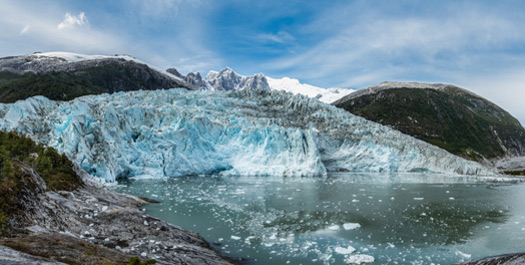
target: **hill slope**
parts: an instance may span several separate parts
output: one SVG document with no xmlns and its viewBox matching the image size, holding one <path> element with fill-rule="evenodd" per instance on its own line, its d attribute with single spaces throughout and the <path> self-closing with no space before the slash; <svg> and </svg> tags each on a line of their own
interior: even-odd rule
<svg viewBox="0 0 525 265">
<path fill-rule="evenodd" d="M 0 102 L 8 103 L 38 95 L 42 95 L 48 98 L 58 100 L 70 100 L 80 96 L 92 94 L 111 93 L 121 91 L 142 90 L 149 90 L 178 87 L 193 89 L 193 87 L 179 78 L 168 73 L 161 72 L 129 56 L 89 56 L 67 53 L 48 53 L 22 56 L 0 58 Z"/>
<path fill-rule="evenodd" d="M 504 157 L 524 155 L 525 151 L 525 130 L 518 121 L 507 112 L 491 102 L 468 91 L 451 85 L 435 84 L 385 82 L 375 86 L 355 92 L 333 103 L 337 106 L 365 118 L 388 126 L 445 149 L 450 152 L 473 160 L 482 161 L 493 160 Z"/>
</svg>

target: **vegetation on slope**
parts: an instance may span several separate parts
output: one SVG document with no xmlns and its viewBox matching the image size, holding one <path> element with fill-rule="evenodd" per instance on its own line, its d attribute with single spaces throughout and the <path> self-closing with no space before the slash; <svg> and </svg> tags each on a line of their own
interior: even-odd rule
<svg viewBox="0 0 525 265">
<path fill-rule="evenodd" d="M 450 87 L 443 90 L 432 89 L 392 88 L 354 98 L 337 104 L 337 106 L 365 118 L 391 127 L 405 133 L 440 147 L 454 154 L 477 161 L 502 157 L 506 155 L 518 155 L 524 153 L 525 139 L 525 130 L 515 118 L 491 102 L 455 87 Z"/>
<path fill-rule="evenodd" d="M 8 132 L 0 131 L 0 235 L 8 235 L 13 232 L 10 224 L 10 220 L 15 217 L 22 215 L 27 210 L 26 201 L 39 192 L 43 192 L 38 184 L 31 175 L 31 168 L 35 169 L 45 182 L 47 189 L 54 190 L 73 190 L 83 186 L 83 182 L 76 174 L 73 169 L 73 163 L 64 155 L 58 154 L 56 150 L 52 148 L 47 148 L 42 145 L 38 145 L 28 137 L 14 132 Z"/>
<path fill-rule="evenodd" d="M 124 64 L 121 62 L 118 61 L 114 62 L 109 62 L 95 66 L 69 71 L 56 71 L 41 73 L 15 73 L 7 71 L 0 72 L 0 103 L 9 103 L 25 99 L 32 96 L 41 95 L 53 100 L 70 100 L 80 96 L 92 94 L 111 93 L 120 91 L 143 90 L 149 90 L 165 88 L 180 87 L 176 82 L 166 77 L 160 77 L 159 73 L 144 65 L 130 63 Z"/>
<path fill-rule="evenodd" d="M 30 255 L 58 261 L 66 264 L 77 265 L 91 264 L 110 265 L 143 265 L 156 264 L 156 260 L 150 260 L 142 261 L 138 258 L 117 250 L 101 247 L 71 236 L 63 234 L 45 234 L 43 235 L 33 235 L 25 237 L 7 238 L 0 240 L 1 244 L 16 250 Z"/>
</svg>

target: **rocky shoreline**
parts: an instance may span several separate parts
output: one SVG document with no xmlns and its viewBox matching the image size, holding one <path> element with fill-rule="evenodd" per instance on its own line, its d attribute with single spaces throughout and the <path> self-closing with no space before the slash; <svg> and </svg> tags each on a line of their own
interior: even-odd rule
<svg viewBox="0 0 525 265">
<path fill-rule="evenodd" d="M 17 228 L 22 232 L 17 237 L 0 239 L 0 264 L 128 264 L 130 258 L 135 256 L 143 260 L 153 259 L 159 264 L 232 264 L 232 261 L 211 249 L 209 244 L 198 234 L 178 227 L 156 218 L 151 217 L 140 210 L 140 206 L 149 202 L 141 198 L 112 191 L 92 180 L 90 176 L 76 165 L 75 170 L 86 185 L 74 191 L 48 191 L 39 193 L 26 204 L 27 209 L 23 218 L 16 223 L 25 225 Z M 27 168 L 34 182 L 41 186 L 37 190 L 46 191 L 45 183 L 37 173 Z"/>
</svg>

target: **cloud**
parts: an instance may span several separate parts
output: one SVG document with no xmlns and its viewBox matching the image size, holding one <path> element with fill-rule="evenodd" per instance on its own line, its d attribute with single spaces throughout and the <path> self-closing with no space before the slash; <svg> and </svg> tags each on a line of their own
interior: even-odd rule
<svg viewBox="0 0 525 265">
<path fill-rule="evenodd" d="M 57 29 L 61 30 L 66 29 L 71 29 L 75 27 L 76 26 L 82 26 L 89 23 L 88 22 L 87 17 L 86 17 L 84 12 L 80 12 L 78 16 L 73 16 L 69 14 L 71 13 L 66 13 L 64 19 L 61 23 L 57 25 Z"/>
<path fill-rule="evenodd" d="M 188 9 L 194 11 L 197 10 L 192 8 L 200 7 L 205 8 L 205 6 L 201 6 L 203 1 L 197 0 L 129 0 L 127 7 L 129 12 L 136 16 L 137 15 L 140 17 L 138 18 L 145 21 L 142 22 L 162 21 L 164 22 L 178 18 L 179 15 L 183 13 L 178 11 L 183 10 L 188 11 Z"/>
<path fill-rule="evenodd" d="M 283 44 L 291 42 L 295 40 L 295 39 L 292 35 L 287 32 L 283 31 L 280 31 L 276 34 L 260 34 L 255 38 L 262 42 L 270 42 Z"/>
<path fill-rule="evenodd" d="M 459 74 L 451 75 L 457 85 L 472 91 L 483 97 L 484 97 L 495 103 L 507 111 L 521 122 L 521 124 L 525 126 L 525 113 L 523 104 L 523 100 L 525 97 L 525 68 L 522 66 L 511 70 L 507 69 L 503 71 L 496 71 L 489 73 L 482 73 L 475 75 L 464 76 Z"/>
<path fill-rule="evenodd" d="M 98 29 L 97 27 L 84 27 L 88 22 L 86 15 L 81 12 L 80 14 L 73 16 L 66 14 L 64 21 L 57 26 L 57 16 L 67 13 L 59 6 L 41 2 L 35 2 L 29 6 L 22 1 L 8 1 L 4 2 L 0 1 L 2 8 L 0 8 L 0 28 L 4 29 L 0 37 L 0 43 L 2 43 L 2 52 L 4 56 L 19 54 L 28 54 L 37 51 L 68 51 L 82 53 L 101 53 L 105 54 L 124 53 L 131 53 L 124 44 L 129 42 L 125 41 L 120 35 Z M 64 30 L 71 24 L 77 30 Z"/>
<path fill-rule="evenodd" d="M 472 71 L 486 65 L 484 54 L 494 55 L 498 48 L 502 50 L 525 42 L 525 28 L 511 18 L 498 14 L 476 10 L 466 11 L 462 10 L 453 12 L 444 17 L 417 15 L 366 14 L 352 19 L 347 19 L 347 23 L 339 24 L 340 28 L 332 29 L 333 35 L 310 47 L 303 47 L 303 52 L 281 58 L 267 63 L 265 67 L 284 71 L 312 78 L 321 78 L 343 72 L 347 75 L 347 80 L 355 79 L 352 75 L 368 75 L 374 72 L 384 72 L 383 79 L 419 77 L 424 79 L 440 77 L 444 70 Z M 331 25 L 320 26 L 313 22 L 312 31 L 323 30 Z M 356 87 L 366 85 L 367 80 L 361 79 L 363 83 L 352 84 Z M 325 15 L 333 19 L 336 15 L 330 13 Z M 317 23 L 325 23 L 329 18 L 325 18 Z M 349 84 L 346 80 L 340 80 L 337 82 Z M 320 34 L 318 31 L 311 34 Z M 374 80 L 379 82 L 384 80 Z"/>
<path fill-rule="evenodd" d="M 22 35 L 26 33 L 27 33 L 30 28 L 30 26 L 29 25 L 25 25 L 23 29 L 20 31 L 20 35 Z"/>
</svg>

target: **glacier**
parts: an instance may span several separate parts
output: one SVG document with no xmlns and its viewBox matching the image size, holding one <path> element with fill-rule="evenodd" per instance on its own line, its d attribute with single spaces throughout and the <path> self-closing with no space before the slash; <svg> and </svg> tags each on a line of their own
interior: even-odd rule
<svg viewBox="0 0 525 265">
<path fill-rule="evenodd" d="M 101 182 L 113 182 L 118 178 L 142 178 L 216 174 L 231 175 L 324 176 L 333 171 L 372 172 L 402 172 L 423 171 L 453 174 L 495 175 L 495 171 L 479 164 L 453 155 L 439 148 L 311 98 L 279 91 L 249 90 L 221 92 L 199 90 L 172 89 L 168 90 L 123 92 L 81 97 L 67 102 L 55 101 L 39 96 L 9 104 L 0 104 L 0 129 L 13 130 L 26 134 L 38 142 L 54 147 L 65 154 Z"/>
</svg>

